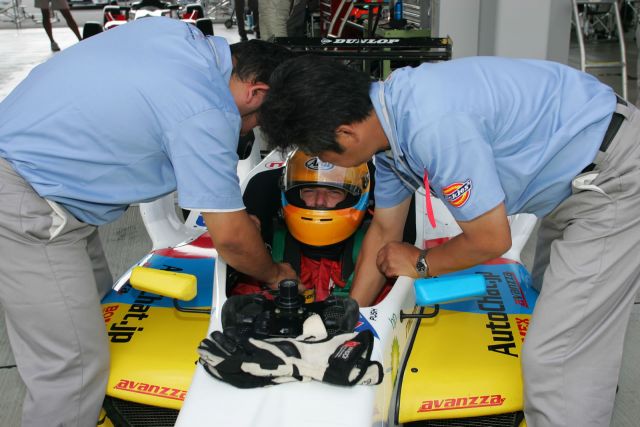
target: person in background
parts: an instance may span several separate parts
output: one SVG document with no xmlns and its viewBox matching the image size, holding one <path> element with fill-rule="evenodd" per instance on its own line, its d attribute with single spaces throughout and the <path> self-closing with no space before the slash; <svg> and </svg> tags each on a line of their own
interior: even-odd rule
<svg viewBox="0 0 640 427">
<path fill-rule="evenodd" d="M 75 34 L 79 41 L 82 40 L 77 24 L 70 10 L 67 0 L 35 0 L 35 7 L 41 10 L 43 26 L 51 44 L 51 50 L 54 52 L 60 51 L 60 47 L 54 39 L 51 22 L 52 15 L 50 10 L 59 10 L 66 21 L 68 26 L 73 32 Z"/>
<path fill-rule="evenodd" d="M 313 13 L 317 12 L 319 8 L 319 0 L 293 0 L 290 14 L 287 23 L 287 37 L 312 37 L 308 34 L 309 26 L 313 26 L 312 17 Z"/>
<path fill-rule="evenodd" d="M 242 41 L 248 41 L 247 30 L 245 27 L 245 13 L 246 9 L 245 4 L 245 0 L 235 0 L 235 13 L 239 35 Z M 261 38 L 259 23 L 259 15 L 260 17 L 258 2 L 260 0 L 246 0 L 248 8 L 252 15 L 253 19 L 253 28 L 248 29 L 253 31 L 257 39 Z"/>
<path fill-rule="evenodd" d="M 287 20 L 288 20 L 291 8 L 291 0 L 259 0 L 259 5 L 258 5 L 261 23 L 260 29 L 261 33 L 261 38 L 268 41 L 272 37 L 287 37 Z"/>
</svg>

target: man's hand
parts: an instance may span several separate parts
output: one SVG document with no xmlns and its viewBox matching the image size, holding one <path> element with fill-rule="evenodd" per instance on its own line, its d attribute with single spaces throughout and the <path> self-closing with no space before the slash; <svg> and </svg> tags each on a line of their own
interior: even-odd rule
<svg viewBox="0 0 640 427">
<path fill-rule="evenodd" d="M 419 277 L 415 267 L 420 251 L 417 247 L 404 242 L 390 242 L 383 246 L 377 254 L 376 263 L 378 270 L 388 278 L 394 278 L 400 276 L 406 276 L 414 278 Z"/>
<path fill-rule="evenodd" d="M 275 263 L 274 275 L 267 281 L 268 285 L 271 289 L 278 290 L 278 285 L 282 280 L 289 279 L 296 280 L 298 279 L 297 274 L 289 263 Z"/>
<path fill-rule="evenodd" d="M 369 306 L 380 292 L 386 280 L 378 262 L 379 253 L 387 244 L 401 240 L 405 222 L 410 206 L 411 198 L 407 199 L 395 207 L 376 209 L 373 220 L 364 238 L 355 269 L 355 275 L 350 294 L 352 298 L 356 300 L 361 307 Z M 379 268 L 374 268 L 375 264 Z"/>
</svg>

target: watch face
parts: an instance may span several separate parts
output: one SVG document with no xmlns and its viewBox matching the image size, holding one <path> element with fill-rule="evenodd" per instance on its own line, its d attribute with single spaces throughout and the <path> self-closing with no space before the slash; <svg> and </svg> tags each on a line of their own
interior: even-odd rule
<svg viewBox="0 0 640 427">
<path fill-rule="evenodd" d="M 419 274 L 422 277 L 426 277 L 428 269 L 428 266 L 425 259 L 425 254 L 421 253 L 421 254 L 418 258 L 416 265 L 416 270 Z"/>
</svg>

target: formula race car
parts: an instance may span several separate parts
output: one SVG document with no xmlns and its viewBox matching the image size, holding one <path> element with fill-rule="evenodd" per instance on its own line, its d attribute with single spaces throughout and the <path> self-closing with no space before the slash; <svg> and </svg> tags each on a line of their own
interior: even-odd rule
<svg viewBox="0 0 640 427">
<path fill-rule="evenodd" d="M 82 8 L 84 9 L 101 8 L 107 5 L 112 4 L 116 1 L 114 0 L 69 0 L 68 3 L 70 8 L 74 8 L 78 9 Z"/>
<path fill-rule="evenodd" d="M 399 425 L 440 426 L 524 426 L 520 362 L 521 347 L 536 299 L 528 272 L 520 262 L 519 254 L 535 224 L 533 216 L 511 217 L 513 248 L 503 257 L 462 272 L 441 277 L 449 284 L 430 288 L 431 295 L 422 295 L 424 282 L 416 287 L 413 279 L 400 277 L 386 296 L 376 306 L 359 308 L 355 331 L 371 330 L 374 337 L 373 358 L 384 366 L 384 377 L 381 385 L 341 387 L 315 381 L 241 390 L 214 378 L 198 363 L 197 346 L 213 330 L 222 330 L 221 312 L 227 299 L 233 271 L 213 248 L 199 212 L 191 212 L 185 224 L 178 219 L 172 199 L 166 198 L 141 207 L 143 218 L 152 238 L 154 249 L 116 283 L 113 290 L 103 301 L 103 314 L 110 342 L 112 364 L 104 408 L 106 412 L 102 425 L 136 426 L 141 425 L 192 427 L 209 425 L 240 426 L 394 426 Z M 460 231 L 443 204 L 436 199 L 431 199 L 437 222 L 434 229 L 425 218 L 425 194 L 422 189 L 415 194 L 416 246 L 428 247 L 442 243 Z M 285 160 L 281 153 L 274 151 L 261 160 L 257 143 L 247 159 L 240 162 L 239 174 L 244 192 L 251 180 L 265 172 L 284 167 Z M 464 290 L 469 275 L 484 278 L 484 294 L 470 299 L 448 302 L 455 298 L 450 292 L 443 297 L 433 294 L 434 289 L 456 288 Z"/>
<path fill-rule="evenodd" d="M 126 23 L 132 20 L 148 17 L 163 16 L 179 19 L 197 26 L 205 35 L 213 35 L 213 21 L 205 16 L 204 10 L 203 6 L 197 3 L 193 3 L 184 5 L 157 0 L 143 0 L 133 3 L 129 6 L 120 6 L 115 2 L 103 8 L 103 22 L 87 21 L 83 27 L 83 37 L 84 39 Z"/>
</svg>

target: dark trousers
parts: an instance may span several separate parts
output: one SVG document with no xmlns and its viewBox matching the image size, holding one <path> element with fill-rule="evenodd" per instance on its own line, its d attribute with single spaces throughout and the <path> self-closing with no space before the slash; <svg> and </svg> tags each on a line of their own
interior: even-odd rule
<svg viewBox="0 0 640 427">
<path fill-rule="evenodd" d="M 245 0 L 235 0 L 235 12 L 237 20 L 238 33 L 242 38 L 246 38 L 245 20 L 244 22 L 245 12 Z M 254 30 L 258 35 L 259 31 L 259 21 L 258 0 L 248 0 L 248 7 L 251 11 L 253 15 Z"/>
</svg>

